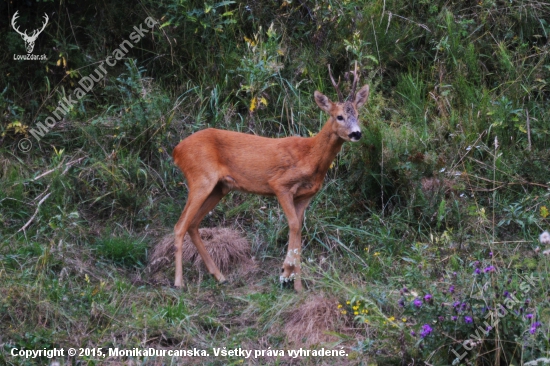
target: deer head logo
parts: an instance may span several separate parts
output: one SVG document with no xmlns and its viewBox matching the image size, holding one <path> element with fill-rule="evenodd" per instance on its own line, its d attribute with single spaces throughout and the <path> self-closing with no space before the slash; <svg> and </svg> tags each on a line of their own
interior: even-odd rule
<svg viewBox="0 0 550 366">
<path fill-rule="evenodd" d="M 23 32 L 19 31 L 18 27 L 16 25 L 16 20 L 18 17 L 18 12 L 17 10 L 13 17 L 11 22 L 12 26 L 16 32 L 20 34 L 24 40 L 27 53 L 31 53 L 34 48 L 35 42 L 38 36 L 45 28 L 47 24 L 49 19 L 46 13 L 44 14 L 45 22 L 40 30 L 34 30 L 31 36 L 27 35 L 26 30 Z"/>
</svg>

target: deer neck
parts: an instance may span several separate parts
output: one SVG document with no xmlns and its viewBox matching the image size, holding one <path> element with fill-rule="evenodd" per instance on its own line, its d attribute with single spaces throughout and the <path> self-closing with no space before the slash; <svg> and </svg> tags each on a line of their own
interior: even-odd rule
<svg viewBox="0 0 550 366">
<path fill-rule="evenodd" d="M 329 119 L 321 130 L 316 136 L 312 137 L 313 143 L 312 154 L 317 165 L 317 170 L 324 177 L 330 166 L 334 160 L 337 154 L 340 150 L 344 141 L 336 132 L 333 125 L 335 122 Z"/>
</svg>

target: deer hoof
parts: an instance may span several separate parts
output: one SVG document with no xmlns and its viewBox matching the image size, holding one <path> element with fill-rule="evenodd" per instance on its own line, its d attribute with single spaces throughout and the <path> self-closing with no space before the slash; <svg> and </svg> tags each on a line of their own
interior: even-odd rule
<svg viewBox="0 0 550 366">
<path fill-rule="evenodd" d="M 287 283 L 293 281 L 294 281 L 295 277 L 295 273 L 291 273 L 288 277 L 283 275 L 280 276 L 279 280 L 281 284 Z"/>
<path fill-rule="evenodd" d="M 297 277 L 294 281 L 294 289 L 297 293 L 301 293 L 303 290 L 302 281 L 298 278 Z"/>
</svg>

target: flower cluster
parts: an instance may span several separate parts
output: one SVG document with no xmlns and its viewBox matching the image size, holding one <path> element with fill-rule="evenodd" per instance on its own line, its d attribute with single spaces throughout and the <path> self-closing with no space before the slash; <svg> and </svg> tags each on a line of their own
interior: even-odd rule
<svg viewBox="0 0 550 366">
<path fill-rule="evenodd" d="M 338 309 L 340 309 L 340 313 L 344 315 L 348 315 L 348 311 L 355 316 L 362 315 L 367 315 L 369 312 L 364 303 L 358 300 L 353 303 L 349 300 L 347 301 L 346 302 L 346 306 L 339 304 L 337 306 Z"/>
<path fill-rule="evenodd" d="M 420 333 L 420 337 L 423 338 L 427 337 L 429 335 L 433 332 L 433 330 L 430 325 L 426 324 L 424 324 Z"/>
<path fill-rule="evenodd" d="M 470 334 L 480 331 L 487 335 L 495 329 L 495 325 L 501 322 L 506 323 L 505 332 L 519 332 L 524 331 L 534 335 L 545 325 L 537 320 L 530 299 L 526 296 L 528 291 L 527 280 L 522 277 L 518 281 L 514 281 L 512 277 L 502 278 L 509 270 L 502 268 L 497 268 L 494 253 L 490 251 L 489 258 L 474 262 L 475 273 L 481 275 L 473 278 L 474 282 L 479 282 L 479 292 L 470 296 L 461 291 L 462 286 L 466 281 L 471 288 L 472 277 L 459 278 L 455 273 L 450 274 L 447 284 L 430 287 L 430 291 L 422 294 L 412 289 L 401 288 L 398 303 L 403 315 L 409 315 L 411 319 L 405 325 L 411 327 L 408 334 L 418 338 L 420 349 L 424 342 L 437 343 L 449 333 L 459 334 L 463 339 L 468 339 Z M 485 277 L 485 274 L 492 274 L 493 278 Z M 486 286 L 494 282 L 495 286 Z"/>
</svg>

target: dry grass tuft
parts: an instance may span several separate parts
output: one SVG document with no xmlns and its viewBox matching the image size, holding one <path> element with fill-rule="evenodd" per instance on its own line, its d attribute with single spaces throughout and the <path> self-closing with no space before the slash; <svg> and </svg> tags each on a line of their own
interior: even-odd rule
<svg viewBox="0 0 550 366">
<path fill-rule="evenodd" d="M 295 309 L 288 311 L 284 314 L 285 322 L 284 332 L 286 333 L 287 340 L 296 347 L 309 347 L 313 345 L 337 341 L 338 337 L 328 332 L 349 333 L 354 331 L 347 325 L 338 308 L 338 300 L 334 297 L 326 298 L 323 293 L 314 296 L 310 296 L 300 305 Z"/>
<path fill-rule="evenodd" d="M 238 231 L 227 228 L 203 228 L 198 230 L 207 250 L 222 273 L 227 273 L 236 272 L 240 275 L 244 275 L 256 270 L 257 266 L 251 256 L 250 246 L 247 240 Z M 174 234 L 167 234 L 152 249 L 148 259 L 147 272 L 151 274 L 155 279 L 163 269 L 174 267 Z M 184 264 L 190 262 L 200 271 L 206 271 L 206 268 L 195 246 L 192 242 L 188 234 L 185 235 L 183 247 L 183 258 Z"/>
<path fill-rule="evenodd" d="M 453 187 L 453 182 L 448 179 L 440 179 L 432 177 L 429 178 L 425 177 L 421 179 L 421 189 L 424 194 L 429 197 L 435 196 L 437 193 L 442 192 L 444 193 L 446 197 L 453 193 L 455 193 Z"/>
</svg>

